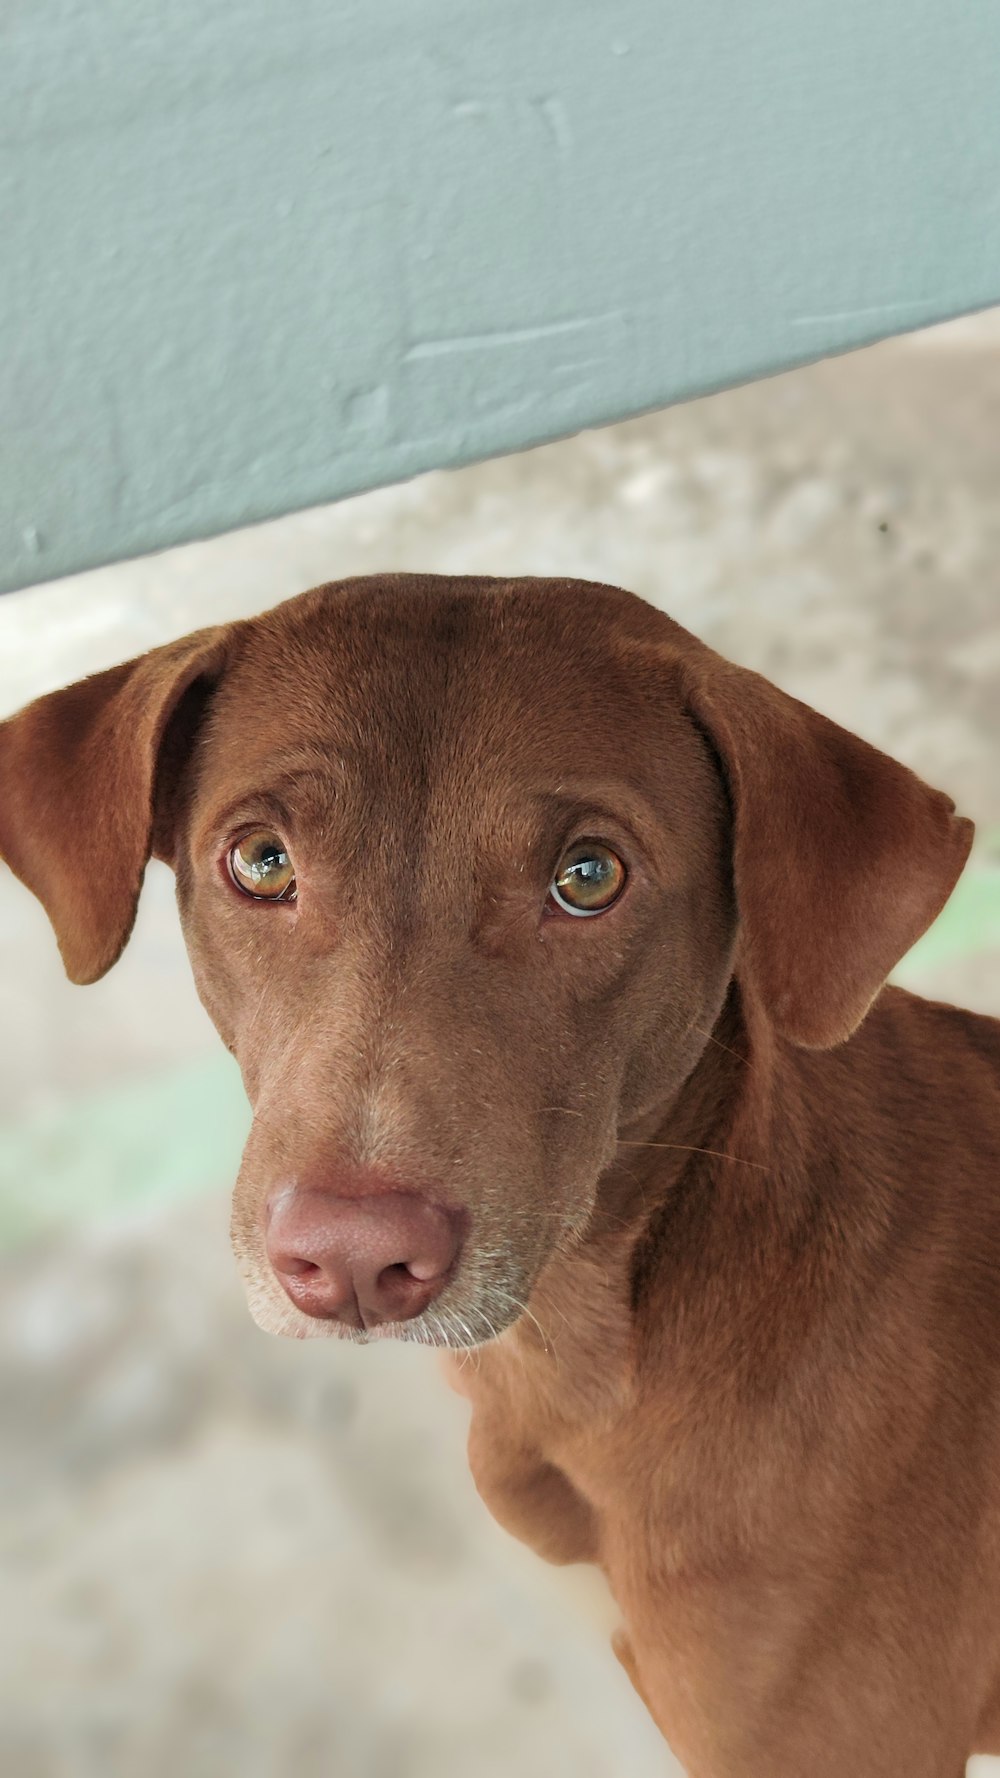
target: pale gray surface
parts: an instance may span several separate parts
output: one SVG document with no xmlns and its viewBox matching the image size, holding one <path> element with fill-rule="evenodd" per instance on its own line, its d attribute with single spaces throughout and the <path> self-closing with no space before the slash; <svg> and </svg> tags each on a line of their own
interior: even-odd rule
<svg viewBox="0 0 1000 1778">
<path fill-rule="evenodd" d="M 0 588 L 21 585 L 234 527 L 438 466 L 469 462 L 747 378 L 1000 300 L 1000 17 L 994 7 L 934 0 L 698 0 L 476 0 L 214 0 L 7 0 L 0 32 Z"/>
<path fill-rule="evenodd" d="M 667 1778 L 673 1769 L 605 1646 L 612 1612 L 595 1582 L 541 1565 L 502 1535 L 475 1502 L 462 1457 L 462 1413 L 427 1354 L 270 1343 L 250 1325 L 232 1272 L 222 1190 L 211 1199 L 65 1239 L 6 1261 L 0 1286 L 0 1415 L 4 1429 L 0 1676 L 0 1770 L 20 1778 L 480 1778 Z M 452 571 L 577 573 L 633 585 L 718 645 L 892 750 L 954 793 L 987 829 L 1000 823 L 1000 506 L 1000 325 L 996 319 L 936 332 L 504 462 L 441 476 L 183 552 L 0 602 L 0 708 L 214 617 L 258 609 L 314 581 L 384 566 Z M 74 1089 L 119 1083 L 219 1049 L 191 990 L 164 873 L 155 877 L 134 944 L 103 985 L 80 991 L 62 981 L 50 932 L 33 904 L 0 875 L 0 971 L 5 999 L 0 1125 L 24 1102 L 63 1104 Z M 932 989 L 1000 1013 L 1000 954 L 947 968 Z"/>
<path fill-rule="evenodd" d="M 515 1778 L 651 1778 L 676 1771 L 606 1646 L 614 1615 L 589 1571 L 558 1577 L 505 1537 L 480 1507 L 464 1459 L 465 1410 L 438 1376 L 432 1354 L 391 1347 L 367 1351 L 269 1341 L 252 1326 L 226 1255 L 225 1202 L 219 1198 L 46 1253 L 34 1267 L 0 1271 L 5 1444 L 0 1632 L 0 1769 L 6 1778 Z"/>
</svg>

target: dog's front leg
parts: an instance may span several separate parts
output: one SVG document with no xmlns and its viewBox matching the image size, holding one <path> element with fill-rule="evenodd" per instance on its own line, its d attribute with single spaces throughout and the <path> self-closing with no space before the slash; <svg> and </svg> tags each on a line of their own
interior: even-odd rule
<svg viewBox="0 0 1000 1778">
<path fill-rule="evenodd" d="M 532 1450 L 512 1443 L 501 1427 L 474 1410 L 468 1445 L 469 1462 L 478 1492 L 494 1518 L 509 1533 L 531 1547 L 542 1558 L 554 1564 L 593 1563 L 598 1560 L 597 1527 L 592 1509 L 561 1470 Z"/>
</svg>

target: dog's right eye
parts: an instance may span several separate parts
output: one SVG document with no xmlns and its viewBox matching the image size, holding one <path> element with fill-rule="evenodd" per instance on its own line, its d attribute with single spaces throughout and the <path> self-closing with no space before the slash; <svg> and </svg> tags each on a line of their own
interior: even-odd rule
<svg viewBox="0 0 1000 1778">
<path fill-rule="evenodd" d="M 590 916 L 604 912 L 619 898 L 624 888 L 627 874 L 622 860 L 608 847 L 597 841 L 583 841 L 570 848 L 563 856 L 550 887 L 550 893 L 555 904 L 565 912 L 577 916 Z"/>
<path fill-rule="evenodd" d="M 270 830 L 258 830 L 246 836 L 230 849 L 228 856 L 229 873 L 236 886 L 244 893 L 255 899 L 287 902 L 296 900 L 297 890 L 294 867 L 282 840 Z"/>
</svg>

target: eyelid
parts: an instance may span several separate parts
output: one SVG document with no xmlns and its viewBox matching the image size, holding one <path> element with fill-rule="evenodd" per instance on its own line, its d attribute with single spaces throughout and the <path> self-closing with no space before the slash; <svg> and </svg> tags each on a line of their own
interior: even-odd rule
<svg viewBox="0 0 1000 1778">
<path fill-rule="evenodd" d="M 286 850 L 292 850 L 285 836 L 291 824 L 287 818 L 279 819 L 277 810 L 259 809 L 255 816 L 247 810 L 245 818 L 240 819 L 240 809 L 226 817 L 220 825 L 221 838 L 220 847 L 228 852 L 256 833 L 266 833 L 280 840 Z"/>
<path fill-rule="evenodd" d="M 210 815 L 195 837 L 195 844 L 201 843 L 219 853 L 225 852 L 254 832 L 265 831 L 276 834 L 289 849 L 295 825 L 291 812 L 281 799 L 268 790 L 242 795 Z"/>
</svg>

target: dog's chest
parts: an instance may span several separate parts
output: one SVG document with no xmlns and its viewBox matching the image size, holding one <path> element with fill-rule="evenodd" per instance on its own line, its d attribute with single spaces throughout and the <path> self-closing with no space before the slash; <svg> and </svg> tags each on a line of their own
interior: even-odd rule
<svg viewBox="0 0 1000 1778">
<path fill-rule="evenodd" d="M 471 1400 L 475 1420 L 495 1447 L 532 1455 L 564 1472 L 586 1498 L 593 1500 L 619 1462 L 618 1436 L 629 1421 L 634 1403 L 631 1320 L 628 1303 L 627 1256 L 622 1246 L 608 1246 L 551 1267 L 531 1297 L 531 1313 L 497 1341 L 456 1366 L 454 1385 Z"/>
</svg>

